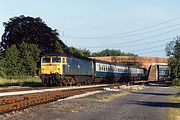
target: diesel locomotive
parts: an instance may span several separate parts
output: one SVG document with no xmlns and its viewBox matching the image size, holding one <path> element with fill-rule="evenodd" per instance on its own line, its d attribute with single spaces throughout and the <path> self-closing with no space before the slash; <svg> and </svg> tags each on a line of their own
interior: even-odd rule
<svg viewBox="0 0 180 120">
<path fill-rule="evenodd" d="M 83 57 L 75 56 L 68 54 L 56 53 L 52 53 L 50 54 L 42 55 L 41 60 L 40 77 L 45 87 L 46 86 L 50 86 L 59 85 L 63 86 L 72 85 L 88 84 L 105 83 L 112 83 L 125 81 L 126 82 L 134 80 L 144 80 L 146 77 L 146 70 L 143 68 L 138 67 L 130 65 L 115 64 L 115 63 L 101 61 Z"/>
</svg>

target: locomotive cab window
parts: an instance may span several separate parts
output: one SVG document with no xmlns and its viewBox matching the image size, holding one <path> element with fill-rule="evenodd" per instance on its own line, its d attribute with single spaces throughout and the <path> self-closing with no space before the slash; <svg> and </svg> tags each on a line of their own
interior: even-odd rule
<svg viewBox="0 0 180 120">
<path fill-rule="evenodd" d="M 61 62 L 61 58 L 52 58 L 52 63 L 60 63 Z"/>
<path fill-rule="evenodd" d="M 62 58 L 62 63 L 66 63 L 66 62 L 65 58 Z"/>
<path fill-rule="evenodd" d="M 42 63 L 50 63 L 50 58 L 43 58 L 42 61 Z"/>
</svg>

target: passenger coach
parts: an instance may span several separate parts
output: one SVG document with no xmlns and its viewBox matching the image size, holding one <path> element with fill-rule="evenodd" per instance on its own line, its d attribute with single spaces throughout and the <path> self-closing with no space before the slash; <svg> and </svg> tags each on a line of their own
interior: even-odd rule
<svg viewBox="0 0 180 120">
<path fill-rule="evenodd" d="M 118 82 L 128 82 L 130 80 L 141 80 L 145 79 L 145 75 L 146 73 L 145 69 L 130 65 L 116 64 L 110 62 L 96 61 L 95 62 L 96 69 L 95 72 L 96 79 L 104 79 L 102 80 L 109 83 Z"/>
</svg>

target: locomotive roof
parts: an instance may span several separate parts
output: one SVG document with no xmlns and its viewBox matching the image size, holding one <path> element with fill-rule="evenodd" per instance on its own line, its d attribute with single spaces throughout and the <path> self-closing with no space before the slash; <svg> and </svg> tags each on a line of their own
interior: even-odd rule
<svg viewBox="0 0 180 120">
<path fill-rule="evenodd" d="M 53 52 L 49 53 L 45 53 L 44 55 L 41 56 L 69 56 L 77 58 L 82 59 L 92 60 L 93 62 L 93 59 L 81 56 L 71 54 L 67 53 Z"/>
</svg>

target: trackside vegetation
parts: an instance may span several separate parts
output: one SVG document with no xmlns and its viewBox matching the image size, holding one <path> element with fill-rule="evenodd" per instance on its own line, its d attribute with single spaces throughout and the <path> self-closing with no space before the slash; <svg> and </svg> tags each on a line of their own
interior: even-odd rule
<svg viewBox="0 0 180 120">
<path fill-rule="evenodd" d="M 6 77 L 0 77 L 0 86 L 37 86 L 42 85 L 42 80 L 41 82 L 40 78 L 36 77 L 26 76 L 10 76 Z"/>
<path fill-rule="evenodd" d="M 37 63 L 39 59 L 40 50 L 38 49 L 36 45 L 32 44 L 28 44 L 24 42 L 20 45 L 20 47 L 21 48 L 17 49 L 16 45 L 12 45 L 6 49 L 5 53 L 1 55 L 0 62 L 1 67 L 0 72 L 0 86 L 19 85 L 36 85 L 41 84 L 41 82 L 39 78 L 37 77 L 38 69 Z"/>
<path fill-rule="evenodd" d="M 169 59 L 168 63 L 171 69 L 171 77 L 173 80 L 173 85 L 178 86 L 180 86 L 180 38 L 178 35 L 173 41 L 169 41 L 171 42 L 166 45 L 166 50 L 167 56 L 171 59 Z"/>
<path fill-rule="evenodd" d="M 87 49 L 83 49 L 79 48 L 79 49 L 74 47 L 70 47 L 68 48 L 69 52 L 70 53 L 78 56 L 89 57 L 96 57 L 111 56 L 138 56 L 132 53 L 127 53 L 120 51 L 122 50 L 108 49 L 102 50 L 98 52 L 92 52 L 92 53 L 88 50 Z"/>
<path fill-rule="evenodd" d="M 36 45 L 32 44 L 28 44 L 24 42 L 20 45 L 20 47 L 21 48 L 17 49 L 16 45 L 12 45 L 6 49 L 5 53 L 2 56 L 4 57 L 1 57 L 1 70 L 0 74 L 2 77 L 13 76 L 34 76 L 38 75 L 36 74 L 38 70 L 37 67 L 37 62 L 39 59 L 40 50 L 38 49 Z"/>
<path fill-rule="evenodd" d="M 168 111 L 168 120 L 179 120 L 180 118 L 180 108 L 179 110 L 180 106 L 180 93 L 176 93 L 178 94 L 169 97 L 169 100 L 172 101 L 173 105 L 174 103 L 174 107 L 170 108 Z"/>
</svg>

